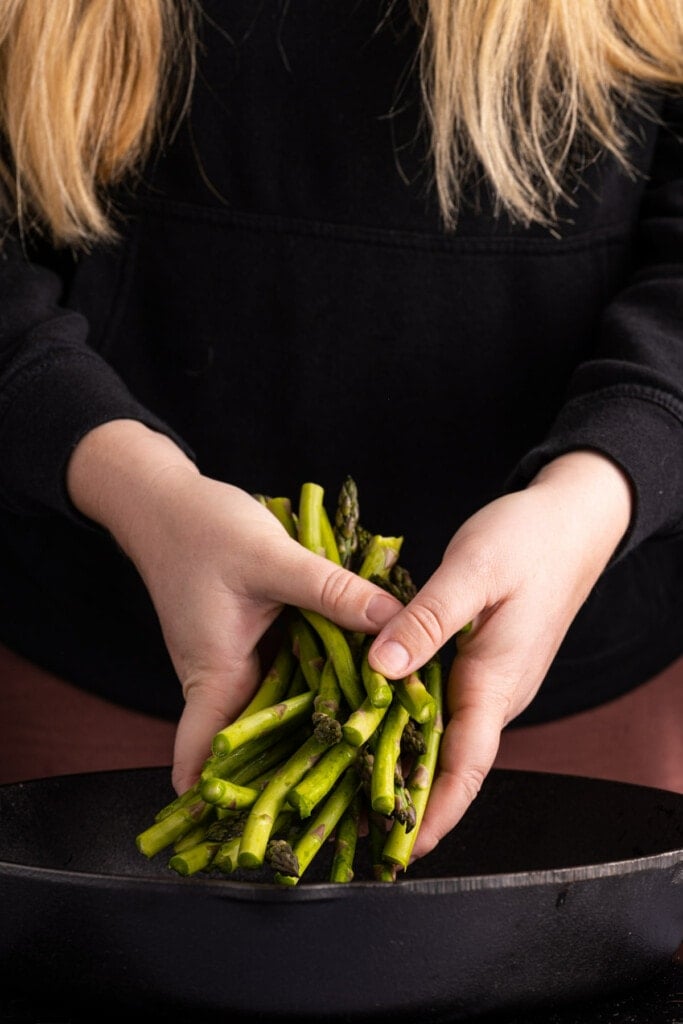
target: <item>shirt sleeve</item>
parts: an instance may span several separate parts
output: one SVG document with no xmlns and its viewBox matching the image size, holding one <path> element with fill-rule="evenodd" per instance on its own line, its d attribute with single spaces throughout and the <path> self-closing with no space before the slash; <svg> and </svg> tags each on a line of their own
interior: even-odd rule
<svg viewBox="0 0 683 1024">
<path fill-rule="evenodd" d="M 117 374 L 88 344 L 88 325 L 83 315 L 58 305 L 64 284 L 56 271 L 28 260 L 18 242 L 7 238 L 0 251 L 0 505 L 14 513 L 35 515 L 57 513 L 79 522 L 85 522 L 70 501 L 65 484 L 65 471 L 70 454 L 85 434 L 102 423 L 121 418 L 134 419 L 173 438 L 190 456 L 191 452 L 166 424 L 137 401 Z"/>
<path fill-rule="evenodd" d="M 683 527 L 683 101 L 677 100 L 666 105 L 634 240 L 633 270 L 626 284 L 605 308 L 591 359 L 578 366 L 570 381 L 566 400 L 546 438 L 523 458 L 510 480 L 512 487 L 525 485 L 544 464 L 563 453 L 581 448 L 596 450 L 615 460 L 631 480 L 634 496 L 634 512 L 630 528 L 619 552 L 620 557 L 650 536 L 679 532 Z"/>
</svg>

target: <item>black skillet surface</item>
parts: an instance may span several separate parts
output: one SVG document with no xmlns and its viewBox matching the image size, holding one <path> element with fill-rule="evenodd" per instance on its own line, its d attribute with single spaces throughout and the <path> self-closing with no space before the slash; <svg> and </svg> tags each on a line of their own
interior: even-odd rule
<svg viewBox="0 0 683 1024">
<path fill-rule="evenodd" d="M 494 1011 L 507 1015 L 558 1006 L 656 982 L 683 936 L 683 795 L 621 784 L 528 772 L 493 772 L 462 824 L 395 887 L 365 881 L 336 887 L 315 879 L 286 891 L 263 882 L 178 878 L 166 869 L 164 855 L 149 863 L 136 852 L 133 839 L 171 795 L 165 768 L 74 776 L 0 787 L 0 973 L 5 985 L 56 999 L 153 1008 L 160 1019 L 196 1020 L 358 1019 L 391 1016 L 393 1020 L 462 1021 Z"/>
</svg>

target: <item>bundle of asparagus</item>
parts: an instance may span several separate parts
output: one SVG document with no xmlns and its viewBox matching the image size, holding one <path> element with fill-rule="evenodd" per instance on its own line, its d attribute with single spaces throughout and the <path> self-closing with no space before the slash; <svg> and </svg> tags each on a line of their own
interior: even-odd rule
<svg viewBox="0 0 683 1024">
<path fill-rule="evenodd" d="M 281 616 L 286 639 L 251 702 L 236 720 L 216 735 L 197 784 L 158 812 L 154 823 L 137 837 L 137 848 L 149 858 L 173 845 L 169 866 L 184 876 L 212 868 L 229 874 L 238 868 L 272 867 L 276 882 L 295 886 L 320 848 L 335 835 L 330 881 L 347 883 L 354 878 L 354 859 L 363 808 L 367 813 L 374 878 L 379 881 L 395 881 L 398 870 L 407 868 L 434 777 L 442 728 L 442 678 L 438 658 L 403 680 L 391 682 L 369 667 L 368 652 L 372 637 L 347 633 L 318 613 L 288 607 Z M 397 563 L 403 538 L 372 535 L 360 526 L 357 489 L 351 477 L 342 485 L 333 525 L 323 505 L 324 492 L 318 484 L 304 483 L 296 516 L 288 499 L 258 497 L 300 544 L 378 584 L 407 604 L 416 591 L 408 572 Z"/>
</svg>

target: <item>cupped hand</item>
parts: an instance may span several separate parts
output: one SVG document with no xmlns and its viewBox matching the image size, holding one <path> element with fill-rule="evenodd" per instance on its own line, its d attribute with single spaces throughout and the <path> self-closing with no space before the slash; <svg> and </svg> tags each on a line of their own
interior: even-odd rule
<svg viewBox="0 0 683 1024">
<path fill-rule="evenodd" d="M 502 729 L 532 701 L 572 621 L 615 550 L 629 525 L 631 510 L 630 486 L 619 468 L 604 456 L 590 451 L 576 451 L 550 462 L 526 489 L 499 498 L 472 516 L 455 534 L 438 569 L 409 605 L 390 620 L 375 640 L 369 657 L 373 667 L 391 678 L 399 678 L 424 664 L 448 639 L 472 621 L 472 629 L 460 636 L 448 683 L 449 720 L 442 741 L 439 771 L 412 856 L 425 855 L 460 819 L 474 799 L 495 758 Z"/>
<path fill-rule="evenodd" d="M 318 612 L 347 629 L 374 633 L 402 606 L 380 589 L 305 548 L 291 538 L 272 514 L 244 491 L 193 472 L 177 471 L 165 477 L 142 536 L 138 535 L 133 556 L 154 603 L 170 656 L 182 685 L 185 705 L 176 734 L 173 777 L 174 787 L 180 792 L 192 784 L 209 752 L 213 735 L 233 719 L 253 694 L 261 675 L 257 645 L 286 603 Z"/>
<path fill-rule="evenodd" d="M 276 518 L 245 491 L 203 476 L 171 440 L 132 420 L 106 422 L 86 435 L 72 454 L 67 473 L 67 488 L 74 503 L 84 514 L 105 526 L 137 567 L 150 593 L 186 702 L 175 737 L 173 784 L 179 792 L 193 784 L 210 749 L 212 736 L 235 717 L 251 696 L 259 679 L 257 645 L 285 603 L 318 612 L 347 629 L 375 634 L 402 605 L 377 587 L 293 541 Z"/>
</svg>

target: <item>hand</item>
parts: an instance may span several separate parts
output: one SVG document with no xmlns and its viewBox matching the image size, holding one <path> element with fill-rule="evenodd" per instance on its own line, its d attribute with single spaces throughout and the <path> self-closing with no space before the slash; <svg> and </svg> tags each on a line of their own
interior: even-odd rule
<svg viewBox="0 0 683 1024">
<path fill-rule="evenodd" d="M 174 756 L 173 784 L 179 793 L 193 784 L 210 749 L 211 738 L 245 706 L 260 679 L 257 644 L 285 603 L 317 611 L 347 629 L 373 633 L 401 608 L 400 603 L 372 584 L 307 550 L 291 538 L 273 515 L 243 490 L 202 476 L 171 440 L 131 421 L 116 421 L 95 429 L 75 450 L 67 475 L 67 486 L 78 508 L 107 527 L 138 568 L 156 608 L 170 656 L 181 683 L 186 704 L 178 726 Z"/>
<path fill-rule="evenodd" d="M 627 529 L 631 507 L 630 486 L 619 468 L 604 456 L 590 451 L 576 451 L 563 456 L 546 466 L 525 490 L 500 497 L 470 518 L 456 533 L 446 551 L 440 567 L 408 606 L 385 626 L 374 643 L 369 656 L 372 667 L 395 679 L 423 665 L 449 638 L 472 620 L 473 629 L 460 638 L 448 685 L 449 722 L 443 737 L 439 769 L 413 855 L 422 857 L 458 822 L 476 795 L 495 758 L 502 729 L 532 701 L 567 630 Z"/>
</svg>

